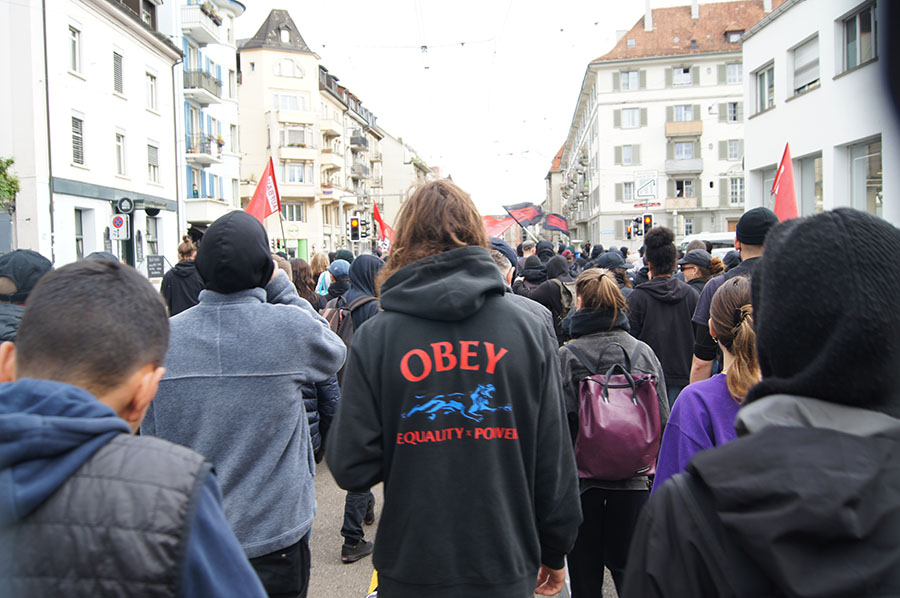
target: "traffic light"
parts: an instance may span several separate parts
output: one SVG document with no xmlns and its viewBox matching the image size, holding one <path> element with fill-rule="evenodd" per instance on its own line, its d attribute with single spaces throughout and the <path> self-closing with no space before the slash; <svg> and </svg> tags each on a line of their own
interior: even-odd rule
<svg viewBox="0 0 900 598">
<path fill-rule="evenodd" d="M 350 221 L 350 241 L 360 241 L 360 222 L 358 217 L 352 217 Z"/>
<path fill-rule="evenodd" d="M 626 225 L 626 237 L 628 240 L 632 239 L 632 226 L 630 223 Z"/>
<path fill-rule="evenodd" d="M 653 214 L 643 214 L 643 231 L 645 235 L 653 226 Z"/>
<path fill-rule="evenodd" d="M 369 222 L 366 220 L 360 220 L 360 235 L 361 239 L 365 239 L 369 238 L 370 234 L 369 227 Z"/>
<path fill-rule="evenodd" d="M 634 236 L 642 236 L 644 231 L 642 225 L 641 218 L 635 217 L 633 222 L 632 231 Z"/>
</svg>

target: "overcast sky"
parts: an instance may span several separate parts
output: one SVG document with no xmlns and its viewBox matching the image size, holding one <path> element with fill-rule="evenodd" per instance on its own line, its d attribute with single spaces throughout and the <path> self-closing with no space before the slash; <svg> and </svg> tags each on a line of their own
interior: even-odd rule
<svg viewBox="0 0 900 598">
<path fill-rule="evenodd" d="M 272 8 L 287 8 L 309 47 L 319 55 L 322 63 L 378 117 L 378 125 L 411 145 L 430 165 L 439 167 L 470 194 L 483 214 L 500 214 L 502 205 L 526 201 L 538 204 L 545 199 L 545 179 L 553 158 L 565 140 L 587 64 L 610 50 L 616 41 L 616 30 L 628 30 L 644 15 L 644 0 L 559 0 L 552 2 L 529 0 L 345 0 L 339 3 L 296 0 L 243 0 L 248 9 L 236 22 L 237 37 L 246 38 L 254 34 Z M 652 0 L 653 8 L 691 4 L 689 0 Z"/>
</svg>

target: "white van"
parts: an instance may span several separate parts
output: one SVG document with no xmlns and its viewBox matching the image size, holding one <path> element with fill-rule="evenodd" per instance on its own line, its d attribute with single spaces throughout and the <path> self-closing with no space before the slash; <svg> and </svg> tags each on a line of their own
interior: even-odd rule
<svg viewBox="0 0 900 598">
<path fill-rule="evenodd" d="M 683 252 L 686 251 L 686 247 L 694 240 L 699 240 L 711 243 L 713 251 L 713 255 L 717 255 L 716 249 L 725 249 L 724 253 L 731 249 L 734 249 L 735 232 L 701 232 L 703 233 L 688 235 L 682 238 L 677 247 Z"/>
</svg>

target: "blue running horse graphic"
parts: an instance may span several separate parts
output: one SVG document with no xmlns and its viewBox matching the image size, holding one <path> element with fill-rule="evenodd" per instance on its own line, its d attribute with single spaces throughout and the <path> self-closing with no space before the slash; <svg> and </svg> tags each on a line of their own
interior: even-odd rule
<svg viewBox="0 0 900 598">
<path fill-rule="evenodd" d="M 468 406 L 464 405 L 466 393 L 451 393 L 444 395 L 437 395 L 428 400 L 426 395 L 416 395 L 417 400 L 427 399 L 424 403 L 419 404 L 406 413 L 401 414 L 403 418 L 407 418 L 416 413 L 422 413 L 427 414 L 430 420 L 434 420 L 438 414 L 445 415 L 455 413 L 480 423 L 484 417 L 481 412 L 512 411 L 511 405 L 496 407 L 491 407 L 490 403 L 496 388 L 492 384 L 480 385 L 468 395 L 472 403 Z"/>
</svg>

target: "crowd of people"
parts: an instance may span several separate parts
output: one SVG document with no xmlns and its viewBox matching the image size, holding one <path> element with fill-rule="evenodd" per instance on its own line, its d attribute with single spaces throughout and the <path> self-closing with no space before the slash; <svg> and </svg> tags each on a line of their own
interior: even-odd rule
<svg viewBox="0 0 900 598">
<path fill-rule="evenodd" d="M 311 566 L 309 540 L 316 513 L 314 471 L 323 458 L 346 496 L 340 559 L 350 564 L 372 554 L 381 598 L 557 596 L 567 583 L 574 598 L 600 596 L 607 568 L 620 596 L 883 596 L 900 594 L 900 324 L 898 283 L 883 267 L 900 262 L 900 231 L 883 220 L 846 208 L 781 223 L 768 208 L 750 209 L 737 222 L 735 253 L 718 258 L 700 241 L 679 252 L 673 231 L 659 225 L 646 233 L 641 250 L 529 240 L 514 249 L 500 238 L 488 238 L 471 197 L 449 180 L 423 184 L 400 210 L 389 255 L 319 252 L 307 260 L 272 253 L 264 227 L 251 215 L 234 211 L 212 223 L 197 246 L 186 237 L 160 288 L 107 253 L 58 268 L 32 250 L 14 250 L 0 259 L 0 595 L 306 596 Z M 585 455 L 586 437 L 597 433 L 641 453 L 648 466 L 603 475 L 590 473 L 604 455 Z M 372 486 L 385 484 L 377 538 L 364 537 L 377 512 Z M 647 438 L 639 445 L 631 431 L 636 424 Z"/>
</svg>

